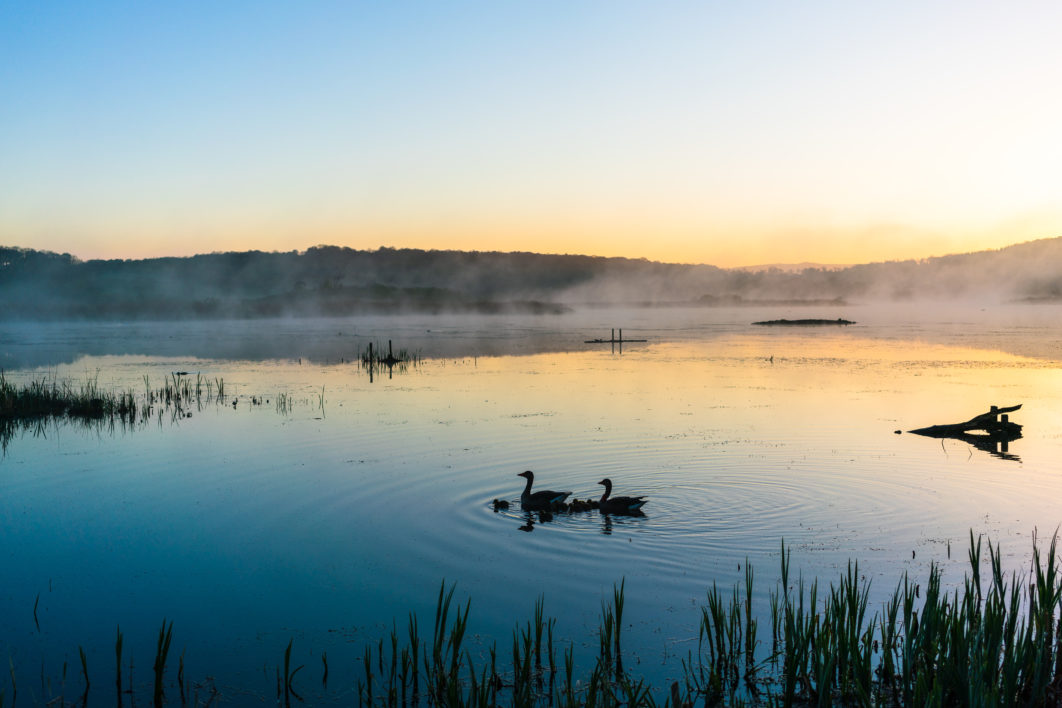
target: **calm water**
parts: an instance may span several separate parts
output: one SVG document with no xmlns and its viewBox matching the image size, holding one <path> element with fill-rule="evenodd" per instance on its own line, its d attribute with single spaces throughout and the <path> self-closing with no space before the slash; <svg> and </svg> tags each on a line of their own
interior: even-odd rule
<svg viewBox="0 0 1062 708">
<path fill-rule="evenodd" d="M 308 694 L 320 691 L 320 653 L 327 650 L 331 672 L 327 699 L 350 701 L 352 670 L 363 649 L 416 611 L 427 626 L 441 581 L 457 583 L 456 597 L 470 600 L 474 645 L 482 652 L 495 639 L 506 654 L 514 624 L 527 621 L 540 594 L 561 638 L 593 654 L 601 604 L 626 579 L 625 637 L 632 667 L 660 684 L 695 645 L 699 609 L 713 581 L 726 589 L 743 578 L 746 560 L 755 567 L 759 608 L 777 581 L 780 543 L 791 546 L 794 570 L 829 584 L 852 558 L 871 582 L 874 608 L 907 571 L 923 582 L 934 560 L 952 581 L 962 575 L 969 531 L 1000 541 L 1011 569 L 1027 564 L 1034 528 L 1046 540 L 1062 521 L 1062 308 L 872 309 L 826 311 L 684 310 L 590 311 L 552 318 L 336 320 L 192 324 L 0 326 L 0 362 L 9 380 L 97 378 L 103 388 L 142 390 L 181 370 L 224 379 L 227 399 L 129 431 L 56 424 L 12 438 L 0 462 L 0 527 L 4 582 L 0 592 L 0 653 L 10 656 L 22 695 L 54 696 L 66 661 L 68 696 L 81 693 L 79 645 L 84 647 L 100 700 L 113 683 L 113 637 L 119 624 L 136 662 L 134 681 L 149 685 L 155 637 L 163 618 L 174 621 L 174 659 L 183 650 L 188 678 L 212 677 L 227 703 L 273 702 L 275 668 L 291 638 Z M 601 477 L 612 477 L 617 492 L 649 495 L 644 518 L 608 518 L 591 511 L 542 522 L 517 508 L 524 468 L 536 471 L 536 485 L 597 497 Z M 1025 434 L 1003 457 L 956 442 L 893 432 L 966 419 L 995 405 L 1016 405 Z M 425 357 L 409 370 L 372 378 L 352 360 L 360 346 L 388 339 Z M 851 328 L 753 328 L 754 319 L 817 316 L 857 320 Z M 649 342 L 613 347 L 582 343 L 618 327 Z M 493 512 L 493 498 L 513 500 L 511 511 Z M 277 395 L 287 394 L 291 407 L 278 411 Z"/>
</svg>

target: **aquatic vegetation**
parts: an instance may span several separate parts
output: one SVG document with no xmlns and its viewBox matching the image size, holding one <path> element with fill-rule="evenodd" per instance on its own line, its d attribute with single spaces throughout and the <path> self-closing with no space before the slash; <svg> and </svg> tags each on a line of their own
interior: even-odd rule
<svg viewBox="0 0 1062 708">
<path fill-rule="evenodd" d="M 291 411 L 293 400 L 285 391 L 276 395 L 275 405 L 277 413 L 283 415 L 288 415 Z"/>
<path fill-rule="evenodd" d="M 115 687 L 118 707 L 122 707 L 122 675 L 121 670 L 122 654 L 124 639 L 119 626 L 116 630 L 115 655 L 116 661 L 116 672 Z"/>
<path fill-rule="evenodd" d="M 98 374 L 79 384 L 52 377 L 36 379 L 22 385 L 17 385 L 8 380 L 0 369 L 0 453 L 6 452 L 9 441 L 17 435 L 29 431 L 36 435 L 45 435 L 48 425 L 60 422 L 73 423 L 95 429 L 126 430 L 137 429 L 152 421 L 162 423 L 165 416 L 173 423 L 192 416 L 193 411 L 200 411 L 208 404 L 220 405 L 227 402 L 224 378 L 218 377 L 208 378 L 197 372 L 194 379 L 188 371 L 173 372 L 164 379 L 161 386 L 153 387 L 148 375 L 143 376 L 144 392 L 106 390 L 98 384 Z M 290 415 L 296 404 L 296 398 L 287 392 L 276 394 L 275 407 L 278 414 Z M 324 413 L 325 389 L 323 385 L 313 399 L 299 399 Z M 251 405 L 256 406 L 272 400 L 263 396 L 250 396 Z M 238 399 L 234 397 L 231 404 L 236 408 Z"/>
<path fill-rule="evenodd" d="M 302 702 L 302 698 L 294 690 L 293 685 L 295 676 L 305 665 L 300 665 L 294 669 L 290 669 L 293 640 L 290 639 L 284 654 L 283 665 L 283 694 L 284 704 L 286 708 L 290 707 L 291 703 L 291 697 L 294 696 L 298 701 Z M 278 684 L 278 703 L 281 696 Z"/>
<path fill-rule="evenodd" d="M 454 603 L 455 584 L 440 583 L 430 636 L 421 638 L 418 617 L 410 613 L 407 629 L 366 645 L 359 665 L 338 683 L 354 686 L 358 705 L 394 708 L 409 706 L 655 706 L 805 706 L 809 705 L 910 706 L 938 705 L 1057 706 L 1062 689 L 1062 574 L 1054 538 L 1043 555 L 1035 539 L 1028 574 L 1004 577 L 999 546 L 970 533 L 969 569 L 961 585 L 947 591 L 942 585 L 940 568 L 932 565 L 925 586 L 904 576 L 878 613 L 869 611 L 869 585 L 854 561 L 828 589 L 791 574 L 791 552 L 782 542 L 780 580 L 769 596 L 770 636 L 760 636 L 758 608 L 753 607 L 754 570 L 746 562 L 744 579 L 728 597 L 716 586 L 709 587 L 700 618 L 697 646 L 681 663 L 681 674 L 667 686 L 654 686 L 624 667 L 622 637 L 625 618 L 625 581 L 613 586 L 612 596 L 602 601 L 596 657 L 581 657 L 583 669 L 577 670 L 574 641 L 557 650 L 556 620 L 546 617 L 544 598 L 536 600 L 531 619 L 513 628 L 510 661 L 500 660 L 497 643 L 474 652 L 466 645 L 472 602 Z M 297 664 L 291 639 L 276 670 L 277 704 L 304 700 L 296 690 L 295 677 L 305 664 Z M 153 706 L 165 703 L 165 668 L 174 626 L 165 622 L 159 631 L 154 666 Z M 118 706 L 122 705 L 121 670 L 123 636 L 119 630 L 116 643 Z M 90 684 L 87 658 L 79 646 L 85 688 L 81 703 L 86 703 Z M 182 652 L 177 680 L 182 705 L 187 700 Z M 329 663 L 322 651 L 322 690 L 328 690 Z M 15 664 L 10 659 L 12 703 L 16 697 Z M 987 549 L 987 582 L 982 577 L 982 558 Z M 334 698 L 351 697 L 343 687 Z M 213 688 L 207 705 L 220 697 Z"/>
<path fill-rule="evenodd" d="M 87 705 L 89 689 L 90 689 L 90 681 L 87 666 L 87 659 L 83 647 L 79 646 L 78 648 L 82 670 L 82 674 L 85 684 L 84 691 L 82 697 L 82 705 Z"/>
<path fill-rule="evenodd" d="M 369 342 L 365 350 L 359 350 L 357 357 L 363 364 L 381 364 L 387 366 L 391 366 L 399 364 L 418 364 L 421 359 L 419 352 L 412 352 L 406 349 L 399 349 L 397 354 L 394 350 L 392 341 L 388 340 L 387 352 L 386 356 L 383 355 L 382 348 L 379 343 Z"/>
<path fill-rule="evenodd" d="M 411 366 L 418 366 L 421 360 L 420 352 L 412 352 L 406 349 L 399 349 L 396 354 L 393 349 L 392 341 L 388 339 L 387 356 L 383 356 L 381 345 L 370 342 L 364 350 L 358 350 L 357 358 L 363 368 L 370 376 L 370 382 L 386 368 L 389 376 L 393 375 L 394 371 L 404 372 Z"/>
<path fill-rule="evenodd" d="M 168 627 L 164 618 L 158 635 L 156 654 L 153 666 L 154 680 L 153 705 L 157 708 L 161 708 L 164 701 L 164 681 L 165 667 L 172 638 L 172 620 Z"/>
<path fill-rule="evenodd" d="M 103 423 L 131 426 L 146 421 L 151 412 L 133 392 L 112 392 L 101 389 L 98 384 L 98 374 L 77 387 L 66 381 L 42 378 L 34 380 L 23 386 L 17 386 L 6 379 L 4 373 L 0 370 L 0 451 L 6 452 L 8 441 L 17 434 L 29 430 L 39 433 L 47 421 L 64 419 L 88 425 L 97 425 Z"/>
<path fill-rule="evenodd" d="M 89 379 L 76 388 L 69 383 L 41 378 L 21 387 L 17 387 L 6 379 L 4 373 L 0 370 L 0 419 L 17 420 L 67 415 L 72 418 L 95 419 L 107 417 L 132 418 L 137 412 L 136 398 L 132 392 L 115 393 L 103 391 L 98 384 L 98 376 Z"/>
</svg>

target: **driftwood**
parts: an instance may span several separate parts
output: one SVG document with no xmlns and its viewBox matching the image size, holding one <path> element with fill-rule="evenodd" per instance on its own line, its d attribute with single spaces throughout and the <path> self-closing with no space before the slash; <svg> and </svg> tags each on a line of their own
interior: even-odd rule
<svg viewBox="0 0 1062 708">
<path fill-rule="evenodd" d="M 1018 456 L 1010 454 L 1008 447 L 1009 443 L 1022 437 L 1022 426 L 1009 420 L 1008 413 L 1021 409 L 1021 404 L 1013 406 L 1001 408 L 993 405 L 988 412 L 975 416 L 969 420 L 961 423 L 936 425 L 909 431 L 911 433 L 929 437 L 956 439 L 967 443 L 977 448 L 1004 459 L 1017 460 Z"/>
<path fill-rule="evenodd" d="M 1013 435 L 1013 440 L 1021 436 L 1022 425 L 1011 422 L 1006 414 L 1021 409 L 1021 404 L 1015 406 L 1000 408 L 993 406 L 988 412 L 978 415 L 963 423 L 936 425 L 909 431 L 912 433 L 932 437 L 950 437 L 957 434 L 967 433 L 972 430 L 981 430 L 991 435 Z"/>
</svg>

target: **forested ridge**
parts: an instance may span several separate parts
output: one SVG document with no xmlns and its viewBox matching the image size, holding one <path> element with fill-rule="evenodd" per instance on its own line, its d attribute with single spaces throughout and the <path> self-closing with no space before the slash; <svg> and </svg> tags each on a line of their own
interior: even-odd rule
<svg viewBox="0 0 1062 708">
<path fill-rule="evenodd" d="M 997 250 L 915 260 L 874 263 L 837 268 L 809 267 L 798 271 L 725 269 L 709 265 L 671 264 L 638 259 L 511 252 L 475 252 L 382 248 L 370 251 L 324 245 L 301 252 L 225 252 L 186 257 L 133 260 L 81 260 L 71 255 L 14 247 L 0 247 L 0 319 L 111 319 L 341 315 L 369 312 L 559 312 L 582 305 L 730 305 L 776 303 L 809 304 L 928 299 L 973 299 L 996 302 L 1062 300 L 1062 237 L 1028 242 Z"/>
</svg>

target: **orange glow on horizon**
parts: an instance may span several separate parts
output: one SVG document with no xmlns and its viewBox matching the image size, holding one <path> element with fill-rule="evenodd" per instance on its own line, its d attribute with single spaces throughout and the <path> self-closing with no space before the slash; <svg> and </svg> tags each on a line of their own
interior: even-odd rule
<svg viewBox="0 0 1062 708">
<path fill-rule="evenodd" d="M 530 225 L 509 226 L 479 224 L 466 228 L 442 224 L 387 225 L 377 228 L 327 226 L 315 229 L 234 229 L 227 233 L 199 228 L 194 235 L 143 235 L 150 227 L 135 235 L 118 233 L 100 246 L 81 239 L 58 240 L 44 249 L 70 253 L 83 260 L 182 257 L 221 251 L 303 251 L 318 244 L 372 251 L 381 247 L 439 250 L 522 252 L 642 259 L 661 262 L 712 265 L 725 268 L 761 265 L 813 263 L 842 265 L 923 258 L 1001 248 L 1032 240 L 1062 236 L 1039 228 L 1039 220 L 1020 228 L 999 228 L 958 236 L 890 225 L 848 230 L 810 227 L 772 230 L 741 225 L 703 229 L 700 234 L 691 228 L 678 232 L 640 223 L 611 228 L 604 226 L 591 227 Z M 6 244 L 38 249 L 34 243 Z"/>
</svg>

